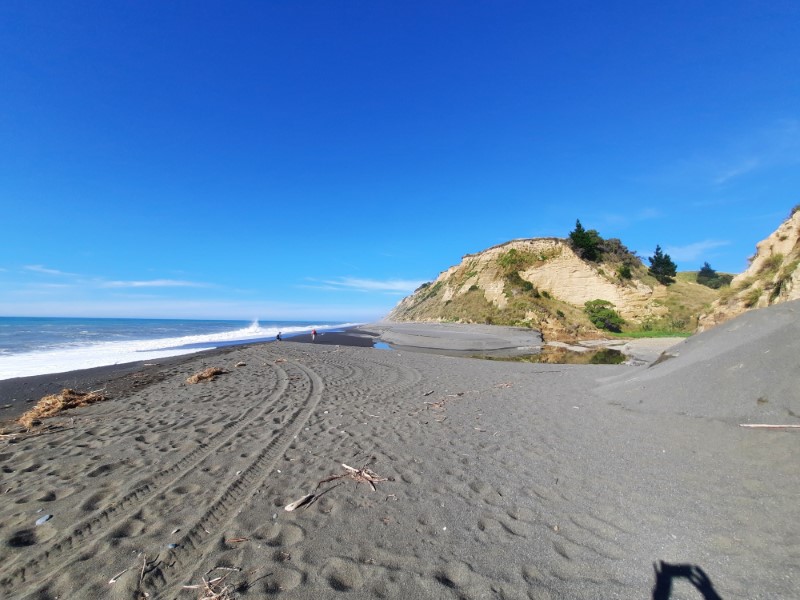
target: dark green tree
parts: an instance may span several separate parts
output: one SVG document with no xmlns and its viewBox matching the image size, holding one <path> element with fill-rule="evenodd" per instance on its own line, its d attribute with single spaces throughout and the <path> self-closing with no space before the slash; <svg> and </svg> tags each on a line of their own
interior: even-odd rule
<svg viewBox="0 0 800 600">
<path fill-rule="evenodd" d="M 699 282 L 700 278 L 706 279 L 711 279 L 715 278 L 717 274 L 715 270 L 712 268 L 708 262 L 704 262 L 703 267 L 699 270 L 697 278 Z"/>
<path fill-rule="evenodd" d="M 592 323 L 599 328 L 614 332 L 621 332 L 621 326 L 625 324 L 624 319 L 614 310 L 614 306 L 611 302 L 600 299 L 588 301 L 586 301 L 584 310 Z"/>
<path fill-rule="evenodd" d="M 671 259 L 669 255 L 663 253 L 659 245 L 657 244 L 654 256 L 648 258 L 650 265 L 648 272 L 658 280 L 661 284 L 666 285 L 674 283 L 677 270 L 677 266 Z"/>
<path fill-rule="evenodd" d="M 596 230 L 586 230 L 577 219 L 575 229 L 569 234 L 569 238 L 573 247 L 583 259 L 595 262 L 600 260 L 601 254 L 601 245 L 604 241 Z"/>
<path fill-rule="evenodd" d="M 699 271 L 696 278 L 697 283 L 714 289 L 718 289 L 726 285 L 729 285 L 732 279 L 732 275 L 728 274 L 721 274 L 717 272 L 710 266 L 708 262 L 705 262 L 703 266 Z"/>
</svg>

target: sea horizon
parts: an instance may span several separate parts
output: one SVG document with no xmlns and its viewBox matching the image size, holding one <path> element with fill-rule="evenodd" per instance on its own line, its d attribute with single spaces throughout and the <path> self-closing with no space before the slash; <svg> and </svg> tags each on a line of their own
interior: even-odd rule
<svg viewBox="0 0 800 600">
<path fill-rule="evenodd" d="M 279 331 L 286 338 L 313 330 L 333 330 L 360 324 L 319 320 L 270 320 L 174 319 L 86 317 L 0 317 L 0 380 L 70 371 L 182 355 L 223 346 L 274 340 Z"/>
</svg>

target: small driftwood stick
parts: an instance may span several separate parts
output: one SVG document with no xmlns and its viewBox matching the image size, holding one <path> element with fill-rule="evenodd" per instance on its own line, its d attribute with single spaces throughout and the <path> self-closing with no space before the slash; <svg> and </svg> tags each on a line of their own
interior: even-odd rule
<svg viewBox="0 0 800 600">
<path fill-rule="evenodd" d="M 307 505 L 313 501 L 316 497 L 316 495 L 312 493 L 313 494 L 308 494 L 297 500 L 285 506 L 284 510 L 290 512 L 303 507 Z"/>
<path fill-rule="evenodd" d="M 739 427 L 752 428 L 777 429 L 800 429 L 800 425 L 796 424 L 740 424 Z"/>
<path fill-rule="evenodd" d="M 108 583 L 109 585 L 113 585 L 119 578 L 122 575 L 130 569 L 128 567 L 111 578 Z"/>
</svg>

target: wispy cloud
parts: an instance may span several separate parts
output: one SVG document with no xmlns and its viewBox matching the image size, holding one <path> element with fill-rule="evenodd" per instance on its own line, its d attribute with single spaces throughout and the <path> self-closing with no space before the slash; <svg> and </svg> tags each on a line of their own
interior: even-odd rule
<svg viewBox="0 0 800 600">
<path fill-rule="evenodd" d="M 112 288 L 152 288 L 175 287 L 209 287 L 209 284 L 203 283 L 180 280 L 162 279 L 156 279 L 154 280 L 124 281 L 109 281 L 101 283 L 101 287 Z"/>
<path fill-rule="evenodd" d="M 669 255 L 672 259 L 680 261 L 691 261 L 708 258 L 708 253 L 715 248 L 721 247 L 730 244 L 730 241 L 714 240 L 704 240 L 702 241 L 693 243 L 682 246 L 670 246 L 665 248 L 664 252 Z"/>
<path fill-rule="evenodd" d="M 398 279 L 380 280 L 346 277 L 341 277 L 334 279 L 321 281 L 322 286 L 317 286 L 327 290 L 367 292 L 375 293 L 408 294 L 412 292 L 424 282 L 423 280 L 410 280 Z"/>
<path fill-rule="evenodd" d="M 755 170 L 761 165 L 761 160 L 757 158 L 749 158 L 743 160 L 741 163 L 727 167 L 715 177 L 712 179 L 714 184 L 721 185 Z"/>
<path fill-rule="evenodd" d="M 699 186 L 716 192 L 737 183 L 740 179 L 756 175 L 769 170 L 794 167 L 800 165 L 800 118 L 787 118 L 774 120 L 759 127 L 737 132 L 715 140 L 715 146 L 699 148 L 651 173 L 638 179 L 642 182 L 663 184 Z"/>
<path fill-rule="evenodd" d="M 661 217 L 663 213 L 657 209 L 648 207 L 629 214 L 607 213 L 601 217 L 607 224 L 622 227 L 626 227 L 638 222 L 655 219 Z"/>
<path fill-rule="evenodd" d="M 742 135 L 730 142 L 728 150 L 713 160 L 707 161 L 711 166 L 711 181 L 714 185 L 721 186 L 746 175 L 763 170 L 800 164 L 800 120 L 792 118 L 778 120 L 768 125 Z"/>
<path fill-rule="evenodd" d="M 37 273 L 56 276 L 67 276 L 71 277 L 75 274 L 54 269 L 48 268 L 42 265 L 27 265 L 23 267 L 25 270 Z"/>
</svg>

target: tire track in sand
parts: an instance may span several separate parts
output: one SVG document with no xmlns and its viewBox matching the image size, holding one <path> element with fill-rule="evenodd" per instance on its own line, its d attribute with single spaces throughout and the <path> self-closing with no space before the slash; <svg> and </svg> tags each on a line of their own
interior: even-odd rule
<svg viewBox="0 0 800 600">
<path fill-rule="evenodd" d="M 83 548 L 110 525 L 114 525 L 142 508 L 187 476 L 210 455 L 233 440 L 242 430 L 255 420 L 269 413 L 281 399 L 285 397 L 292 380 L 283 368 L 277 365 L 269 365 L 277 373 L 277 385 L 263 404 L 256 401 L 244 411 L 241 419 L 225 424 L 222 429 L 171 466 L 143 479 L 121 499 L 99 510 L 97 514 L 83 521 L 62 539 L 48 544 L 47 549 L 26 561 L 0 580 L 0 590 L 8 594 L 18 585 L 38 576 L 45 570 L 54 575 L 75 560 L 75 552 Z"/>
<path fill-rule="evenodd" d="M 270 439 L 246 469 L 241 472 L 232 483 L 227 486 L 208 509 L 201 516 L 162 563 L 164 567 L 157 567 L 144 578 L 142 589 L 150 593 L 152 597 L 176 597 L 187 574 L 195 573 L 218 545 L 221 531 L 233 518 L 235 509 L 247 504 L 257 492 L 280 457 L 286 450 L 319 404 L 325 386 L 321 377 L 310 368 L 293 361 L 287 364 L 296 368 L 304 374 L 310 383 L 307 395 L 301 400 L 288 398 L 297 408 L 287 420 L 279 433 Z"/>
</svg>

